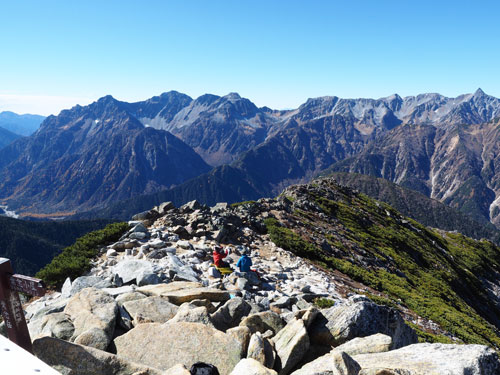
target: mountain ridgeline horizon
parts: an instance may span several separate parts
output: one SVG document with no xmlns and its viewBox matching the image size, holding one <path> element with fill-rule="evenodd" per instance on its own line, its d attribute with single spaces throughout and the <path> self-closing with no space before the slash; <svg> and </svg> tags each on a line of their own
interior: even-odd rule
<svg viewBox="0 0 500 375">
<path fill-rule="evenodd" d="M 500 99 L 487 95 L 480 89 L 473 93 L 450 98 L 435 93 L 403 97 L 396 94 L 381 99 L 343 99 L 333 96 L 309 99 L 295 110 L 274 110 L 256 105 L 235 93 L 222 96 L 206 94 L 194 99 L 182 93 L 171 91 L 141 102 L 130 103 L 119 101 L 108 95 L 87 106 L 77 106 L 45 119 L 35 134 L 18 139 L 0 150 L 0 202 L 26 217 L 68 217 L 90 211 L 86 216 L 125 217 L 165 200 L 171 200 L 178 204 L 194 199 L 211 205 L 219 201 L 234 202 L 278 195 L 288 185 L 307 181 L 327 169 L 362 173 L 381 177 L 416 190 L 473 216 L 476 221 L 497 223 L 500 210 L 497 199 L 500 193 L 495 142 L 500 114 Z"/>
</svg>

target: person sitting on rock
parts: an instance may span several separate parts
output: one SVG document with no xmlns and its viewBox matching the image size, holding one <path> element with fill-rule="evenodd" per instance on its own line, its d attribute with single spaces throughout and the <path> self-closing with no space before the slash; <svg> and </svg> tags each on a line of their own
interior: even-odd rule
<svg viewBox="0 0 500 375">
<path fill-rule="evenodd" d="M 230 251 L 227 247 L 225 250 L 221 247 L 219 246 L 214 246 L 213 256 L 214 262 L 215 267 L 220 268 L 229 268 L 230 266 L 228 262 L 223 261 L 223 258 L 227 257 L 229 255 Z"/>
<path fill-rule="evenodd" d="M 248 272 L 252 269 L 249 268 L 252 266 L 252 261 L 250 257 L 248 256 L 247 251 L 248 250 L 244 250 L 243 249 L 241 258 L 238 261 L 236 265 L 239 268 L 240 272 Z"/>
</svg>

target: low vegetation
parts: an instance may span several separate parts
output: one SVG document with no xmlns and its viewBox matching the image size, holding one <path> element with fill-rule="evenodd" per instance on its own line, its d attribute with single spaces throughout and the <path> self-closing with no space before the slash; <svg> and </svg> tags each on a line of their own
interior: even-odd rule
<svg viewBox="0 0 500 375">
<path fill-rule="evenodd" d="M 444 329 L 464 342 L 484 344 L 500 348 L 500 334 L 495 325 L 499 323 L 498 310 L 485 291 L 482 278 L 491 278 L 500 267 L 500 249 L 488 240 L 477 241 L 456 233 L 440 233 L 430 230 L 417 222 L 402 216 L 388 205 L 376 202 L 362 194 L 344 193 L 339 199 L 330 199 L 317 186 L 312 189 L 309 200 L 316 203 L 320 212 L 304 214 L 302 210 L 295 210 L 293 222 L 301 224 L 288 228 L 275 219 L 266 219 L 266 225 L 271 239 L 279 246 L 328 268 L 338 270 L 353 279 L 383 293 L 390 298 L 383 303 L 395 307 L 401 304 L 420 315 L 437 323 Z M 448 342 L 449 338 L 429 334 L 419 329 L 419 336 L 427 341 Z"/>
<path fill-rule="evenodd" d="M 67 247 L 48 264 L 36 274 L 36 277 L 41 278 L 48 286 L 53 288 L 61 286 L 67 277 L 73 279 L 87 272 L 91 267 L 90 261 L 98 255 L 99 248 L 109 243 L 116 242 L 129 227 L 125 222 L 108 224 L 104 229 L 89 233 L 77 239 L 73 245 Z"/>
</svg>

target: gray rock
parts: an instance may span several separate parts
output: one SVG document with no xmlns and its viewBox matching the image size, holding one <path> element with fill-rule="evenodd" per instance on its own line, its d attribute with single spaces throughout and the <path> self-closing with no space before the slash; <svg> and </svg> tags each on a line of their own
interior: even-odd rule
<svg viewBox="0 0 500 375">
<path fill-rule="evenodd" d="M 251 358 L 245 358 L 240 361 L 229 375 L 277 375 L 276 371 L 271 369 L 267 368 L 257 361 Z"/>
<path fill-rule="evenodd" d="M 40 359 L 64 375 L 86 375 L 90 374 L 109 375 L 142 374 L 140 375 L 162 375 L 161 371 L 157 370 L 153 368 L 138 364 L 116 355 L 90 347 L 76 344 L 54 338 L 44 337 L 33 341 L 33 353 Z"/>
<path fill-rule="evenodd" d="M 381 370 L 387 370 L 386 374 L 431 375 L 440 375 L 444 374 L 455 375 L 491 375 L 500 373 L 500 362 L 498 356 L 494 350 L 482 345 L 468 345 L 434 344 L 425 343 L 411 345 L 395 350 L 383 353 L 357 355 L 352 358 L 358 362 L 362 369 L 360 374 L 369 375 L 379 374 Z"/>
<path fill-rule="evenodd" d="M 119 306 L 128 301 L 138 300 L 144 298 L 148 297 L 144 294 L 134 291 L 135 292 L 131 292 L 118 295 L 115 299 Z"/>
<path fill-rule="evenodd" d="M 127 236 L 131 239 L 140 240 L 142 240 L 148 237 L 147 234 L 148 233 L 140 232 L 134 232 L 130 234 Z"/>
<path fill-rule="evenodd" d="M 144 273 L 146 272 L 139 274 L 136 279 L 136 282 L 138 286 L 151 285 L 159 284 L 161 281 L 160 277 L 154 273 Z"/>
<path fill-rule="evenodd" d="M 155 220 L 160 217 L 160 215 L 158 211 L 152 210 L 148 210 L 150 211 L 145 211 L 132 216 L 132 220 L 139 221 L 143 221 L 150 222 Z"/>
<path fill-rule="evenodd" d="M 148 231 L 147 229 L 142 222 L 134 226 L 129 232 L 130 233 L 148 233 Z"/>
<path fill-rule="evenodd" d="M 246 326 L 250 329 L 251 333 L 259 332 L 264 333 L 269 330 L 270 330 L 275 334 L 282 329 L 285 325 L 283 320 L 278 314 L 271 311 L 264 311 L 256 314 L 252 314 L 246 317 L 241 321 L 240 326 Z"/>
<path fill-rule="evenodd" d="M 162 323 L 166 322 L 174 317 L 178 310 L 178 306 L 171 303 L 166 299 L 162 297 L 158 297 L 148 297 L 147 298 L 129 301 L 122 304 L 125 310 L 129 313 L 133 320 L 133 325 L 136 326 L 142 323 L 150 323 L 155 322 Z"/>
<path fill-rule="evenodd" d="M 189 241 L 181 240 L 177 242 L 176 245 L 181 248 L 184 249 L 188 250 L 193 249 L 193 247 Z"/>
<path fill-rule="evenodd" d="M 114 288 L 106 288 L 100 289 L 103 291 L 107 293 L 116 298 L 121 295 L 134 292 L 135 288 L 135 285 L 125 285 L 127 286 L 123 286 Z"/>
<path fill-rule="evenodd" d="M 268 339 L 262 337 L 262 335 L 260 332 L 256 332 L 251 336 L 248 348 L 247 354 L 247 358 L 251 358 L 256 360 L 263 365 L 268 368 L 273 368 L 275 360 L 275 355 L 274 350 L 271 344 Z"/>
<path fill-rule="evenodd" d="M 392 337 L 379 333 L 371 336 L 355 338 L 335 348 L 336 350 L 344 352 L 351 356 L 362 354 L 378 353 L 385 352 L 389 351 L 392 346 Z"/>
<path fill-rule="evenodd" d="M 211 319 L 215 327 L 220 330 L 225 331 L 230 328 L 237 326 L 241 322 L 242 318 L 248 315 L 252 309 L 251 305 L 240 297 L 235 297 L 228 301 L 214 313 L 211 315 Z"/>
<path fill-rule="evenodd" d="M 99 289 L 112 287 L 112 283 L 109 281 L 97 276 L 82 276 L 77 278 L 71 283 L 70 296 L 74 296 L 77 293 L 86 288 L 93 287 Z"/>
<path fill-rule="evenodd" d="M 61 289 L 61 298 L 69 298 L 71 295 L 71 279 L 68 277 L 67 277 Z"/>
<path fill-rule="evenodd" d="M 275 348 L 280 361 L 278 365 L 279 375 L 286 375 L 300 362 L 307 352 L 310 346 L 309 337 L 307 333 L 306 328 L 302 320 L 293 319 L 280 331 L 272 339 L 275 345 Z"/>
<path fill-rule="evenodd" d="M 161 324 L 157 323 L 142 324 L 114 340 L 118 356 L 122 356 L 132 361 L 136 361 L 148 366 L 153 366 L 162 370 L 166 370 L 179 363 L 189 368 L 196 362 L 210 363 L 216 366 L 221 375 L 228 375 L 242 357 L 240 344 L 232 337 L 222 332 L 199 323 L 178 322 Z"/>
<path fill-rule="evenodd" d="M 174 204 L 170 201 L 166 202 L 164 202 L 159 205 L 160 206 L 155 207 L 156 211 L 158 211 L 160 215 L 164 215 L 169 211 L 175 208 Z"/>
<path fill-rule="evenodd" d="M 228 335 L 232 337 L 239 343 L 240 347 L 240 353 L 241 351 L 243 357 L 245 357 L 247 352 L 249 343 L 251 336 L 251 335 L 250 331 L 248 327 L 243 327 L 239 326 L 237 327 L 231 328 L 226 331 L 226 335 Z"/>
<path fill-rule="evenodd" d="M 305 365 L 298 370 L 293 372 L 291 375 L 358 375 L 361 368 L 355 360 L 347 354 L 338 350 L 333 350 L 333 351 Z"/>
<path fill-rule="evenodd" d="M 78 293 L 70 299 L 64 310 L 70 317 L 75 329 L 72 341 L 77 341 L 80 335 L 84 335 L 85 342 L 92 342 L 95 347 L 102 350 L 106 349 L 110 342 L 114 332 L 116 318 L 118 313 L 118 306 L 114 299 L 108 294 L 98 289 L 92 288 L 86 288 Z M 96 337 L 89 340 L 89 333 Z M 102 331 L 102 335 L 98 334 L 97 331 Z"/>
<path fill-rule="evenodd" d="M 408 345 L 417 342 L 417 337 L 414 331 L 404 321 L 396 310 L 383 306 L 377 305 L 366 298 L 352 297 L 344 303 L 340 303 L 326 310 L 322 310 L 309 329 L 309 334 L 312 342 L 316 344 L 325 346 L 329 345 L 334 347 L 342 344 L 356 337 L 364 337 L 378 333 L 382 333 L 392 337 L 393 343 L 392 349 Z"/>
<path fill-rule="evenodd" d="M 185 264 L 175 255 L 171 254 L 167 254 L 169 261 L 169 270 L 173 275 L 174 280 L 179 281 L 188 281 L 195 282 L 199 281 L 198 275 L 190 266 Z"/>
<path fill-rule="evenodd" d="M 43 317 L 41 323 L 41 331 L 39 336 L 46 336 L 58 338 L 64 340 L 70 340 L 74 333 L 75 329 L 74 325 L 71 321 L 69 316 L 64 313 L 53 313 Z"/>
<path fill-rule="evenodd" d="M 179 209 L 181 212 L 186 213 L 192 212 L 195 210 L 203 208 L 204 206 L 200 204 L 197 200 L 193 200 L 181 206 Z"/>
<path fill-rule="evenodd" d="M 184 322 L 201 323 L 210 327 L 214 327 L 211 320 L 208 312 L 207 307 L 203 306 L 196 307 L 192 306 L 188 303 L 183 303 L 179 308 L 176 314 L 170 321 L 171 323 L 176 322 Z"/>
<path fill-rule="evenodd" d="M 147 261 L 141 260 L 125 260 L 120 262 L 113 268 L 113 272 L 123 279 L 123 283 L 128 283 L 134 280 L 139 276 L 144 273 L 153 273 L 153 267 L 151 263 Z"/>
</svg>

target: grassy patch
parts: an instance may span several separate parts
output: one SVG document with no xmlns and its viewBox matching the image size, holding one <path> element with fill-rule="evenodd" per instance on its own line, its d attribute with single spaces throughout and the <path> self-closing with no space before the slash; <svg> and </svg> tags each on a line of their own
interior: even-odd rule
<svg viewBox="0 0 500 375">
<path fill-rule="evenodd" d="M 441 235 L 410 219 L 402 217 L 388 205 L 375 202 L 362 194 L 331 200 L 317 194 L 309 197 L 315 201 L 327 216 L 324 220 L 335 229 L 335 235 L 327 236 L 317 232 L 306 239 L 273 219 L 268 219 L 266 223 L 271 240 L 277 245 L 298 255 L 344 273 L 352 278 L 389 296 L 390 300 L 378 301 L 390 306 L 402 304 L 420 315 L 437 323 L 445 330 L 467 343 L 484 344 L 500 348 L 499 331 L 487 321 L 489 314 L 496 310 L 486 294 L 478 277 L 490 274 L 500 266 L 500 249 L 488 241 L 476 241 L 458 234 Z M 334 245 L 341 245 L 347 254 L 341 258 L 329 254 L 320 248 L 321 238 Z M 421 332 L 419 337 L 434 342 L 443 342 L 441 337 L 431 337 L 429 333 Z M 311 216 L 307 214 L 307 220 L 311 220 Z"/>
</svg>

